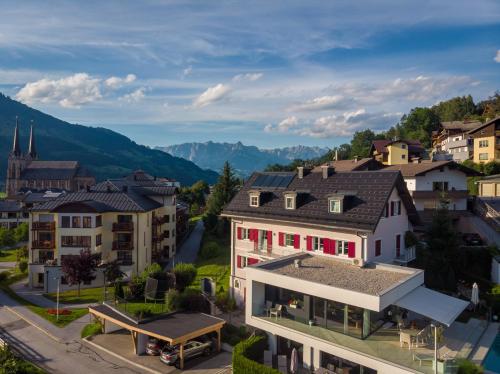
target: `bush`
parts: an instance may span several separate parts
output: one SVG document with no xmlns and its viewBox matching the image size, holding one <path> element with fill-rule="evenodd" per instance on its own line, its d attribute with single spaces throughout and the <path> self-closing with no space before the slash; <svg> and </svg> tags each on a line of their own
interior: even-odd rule
<svg viewBox="0 0 500 374">
<path fill-rule="evenodd" d="M 485 371 L 479 366 L 468 360 L 464 359 L 459 361 L 459 364 L 457 374 L 481 374 Z"/>
<path fill-rule="evenodd" d="M 145 268 L 141 274 L 141 278 L 145 281 L 150 277 L 150 278 L 161 279 L 163 276 L 164 272 L 162 268 L 159 264 L 155 263 L 153 263 Z"/>
<path fill-rule="evenodd" d="M 81 338 L 83 338 L 99 334 L 102 332 L 102 326 L 100 322 L 96 322 L 85 325 L 81 332 Z"/>
<path fill-rule="evenodd" d="M 265 366 L 256 361 L 257 360 L 262 361 L 263 353 L 267 346 L 267 340 L 265 336 L 259 336 L 255 335 L 237 344 L 234 348 L 232 358 L 233 373 L 244 374 L 279 374 L 279 371 L 273 368 Z"/>
<path fill-rule="evenodd" d="M 28 248 L 25 246 L 21 246 L 23 247 L 18 248 L 16 253 L 17 261 L 19 261 L 24 258 L 28 258 L 29 253 L 28 252 Z"/>
<path fill-rule="evenodd" d="M 215 302 L 218 308 L 222 310 L 224 312 L 228 312 L 236 310 L 236 301 L 230 296 L 229 291 L 221 292 L 223 293 L 218 293 L 216 297 L 216 301 Z"/>
<path fill-rule="evenodd" d="M 140 320 L 144 318 L 147 318 L 152 316 L 153 314 L 150 308 L 146 306 L 144 306 L 138 309 L 133 312 L 134 316 Z"/>
<path fill-rule="evenodd" d="M 214 241 L 210 241 L 203 245 L 201 249 L 198 254 L 198 257 L 203 260 L 207 260 L 218 256 L 220 251 L 219 245 L 215 242 Z"/>
<path fill-rule="evenodd" d="M 142 298 L 144 295 L 145 286 L 146 280 L 144 279 L 140 276 L 133 276 L 129 284 L 129 289 L 131 297 L 135 299 Z"/>
<path fill-rule="evenodd" d="M 248 338 L 250 334 L 249 333 L 244 326 L 237 327 L 228 323 L 226 323 L 223 327 L 221 331 L 221 341 L 227 343 L 232 346 L 234 346 L 244 340 Z"/>
<path fill-rule="evenodd" d="M 5 281 L 9 278 L 10 274 L 8 271 L 2 271 L 4 272 L 0 272 L 0 282 L 4 282 Z"/>
<path fill-rule="evenodd" d="M 18 357 L 12 352 L 8 346 L 0 348 L 0 373 L 17 374 L 41 374 L 45 373 L 44 371 L 35 366 L 29 362 L 22 359 Z"/>
<path fill-rule="evenodd" d="M 180 309 L 181 305 L 180 295 L 178 291 L 174 289 L 170 289 L 165 295 L 165 302 L 166 306 L 169 311 L 175 311 Z"/>
<path fill-rule="evenodd" d="M 175 276 L 176 285 L 176 289 L 182 292 L 188 286 L 195 280 L 197 274 L 197 270 L 193 264 L 178 263 L 174 268 L 173 272 Z"/>
<path fill-rule="evenodd" d="M 181 295 L 180 300 L 180 307 L 182 310 L 202 312 L 210 312 L 209 308 L 208 303 L 199 290 L 190 289 L 186 289 Z"/>
<path fill-rule="evenodd" d="M 28 263 L 26 259 L 23 259 L 19 261 L 18 266 L 21 273 L 25 273 L 27 271 L 28 267 Z"/>
<path fill-rule="evenodd" d="M 13 235 L 16 242 L 28 241 L 29 231 L 28 223 L 21 223 L 14 229 L 14 233 Z"/>
<path fill-rule="evenodd" d="M 120 281 L 116 281 L 114 285 L 114 293 L 115 297 L 122 299 L 124 299 L 125 296 L 123 287 L 123 283 Z"/>
</svg>

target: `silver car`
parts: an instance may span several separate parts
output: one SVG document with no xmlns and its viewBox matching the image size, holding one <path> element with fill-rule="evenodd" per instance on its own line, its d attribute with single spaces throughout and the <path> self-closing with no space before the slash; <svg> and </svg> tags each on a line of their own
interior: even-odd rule
<svg viewBox="0 0 500 374">
<path fill-rule="evenodd" d="M 192 358 L 197 357 L 203 355 L 207 356 L 211 354 L 213 343 L 210 339 L 205 342 L 197 341 L 190 341 L 184 344 L 184 360 L 186 361 Z M 178 344 L 177 346 L 171 347 L 173 346 L 166 346 L 162 351 L 160 355 L 160 360 L 165 364 L 178 366 L 180 357 L 179 356 L 179 352 L 180 348 Z"/>
</svg>

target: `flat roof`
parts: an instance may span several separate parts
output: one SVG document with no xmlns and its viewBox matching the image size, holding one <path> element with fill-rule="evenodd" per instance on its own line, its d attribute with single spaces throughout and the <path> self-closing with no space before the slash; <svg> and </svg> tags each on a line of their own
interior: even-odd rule
<svg viewBox="0 0 500 374">
<path fill-rule="evenodd" d="M 369 263 L 362 267 L 354 265 L 345 260 L 307 254 L 301 254 L 299 255 L 289 256 L 273 261 L 265 262 L 254 267 L 272 272 L 281 275 L 334 287 L 340 288 L 371 295 L 378 296 L 403 283 L 422 270 L 382 264 Z M 297 268 L 294 264 L 295 259 L 301 259 L 301 266 Z"/>
<path fill-rule="evenodd" d="M 206 333 L 205 331 L 210 329 L 214 330 L 221 327 L 226 322 L 222 319 L 202 313 L 192 312 L 174 312 L 155 319 L 137 323 L 126 317 L 108 305 L 102 304 L 97 305 L 89 306 L 89 311 L 92 313 L 102 315 L 104 318 L 116 323 L 125 328 L 143 333 L 148 335 L 167 340 L 174 344 L 182 342 L 184 338 L 191 339 Z M 196 335 L 199 331 L 201 333 Z"/>
</svg>

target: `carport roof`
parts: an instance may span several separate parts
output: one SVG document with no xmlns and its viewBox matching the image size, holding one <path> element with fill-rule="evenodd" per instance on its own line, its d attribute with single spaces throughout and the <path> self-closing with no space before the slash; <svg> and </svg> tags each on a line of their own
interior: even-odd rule
<svg viewBox="0 0 500 374">
<path fill-rule="evenodd" d="M 172 344 L 177 344 L 195 338 L 204 334 L 221 328 L 225 322 L 225 320 L 202 313 L 188 312 L 175 312 L 156 319 L 138 323 L 133 321 L 109 306 L 104 304 L 89 306 L 90 313 L 100 316 L 127 329 L 142 333 L 168 341 Z"/>
</svg>

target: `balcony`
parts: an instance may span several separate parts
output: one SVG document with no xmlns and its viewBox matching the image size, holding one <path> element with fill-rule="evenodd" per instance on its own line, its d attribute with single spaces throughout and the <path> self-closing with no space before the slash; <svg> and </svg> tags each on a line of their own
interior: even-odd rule
<svg viewBox="0 0 500 374">
<path fill-rule="evenodd" d="M 168 222 L 168 215 L 163 215 L 165 216 L 155 216 L 152 221 L 153 225 L 160 225 L 164 224 Z"/>
<path fill-rule="evenodd" d="M 153 242 L 156 243 L 161 242 L 164 238 L 165 240 L 165 236 L 164 233 L 160 233 L 162 234 L 153 234 L 152 239 Z"/>
<path fill-rule="evenodd" d="M 37 221 L 32 223 L 32 230 L 55 231 L 55 222 L 43 222 Z"/>
<path fill-rule="evenodd" d="M 34 249 L 54 249 L 55 247 L 55 241 L 51 240 L 34 240 L 33 242 L 32 240 L 31 248 Z"/>
<path fill-rule="evenodd" d="M 112 231 L 115 232 L 133 232 L 134 228 L 134 226 L 133 222 L 114 222 L 112 226 Z"/>
<path fill-rule="evenodd" d="M 394 263 L 405 266 L 410 262 L 416 259 L 416 250 L 415 246 L 413 246 L 405 249 L 401 251 L 400 255 L 398 256 L 394 259 Z"/>
<path fill-rule="evenodd" d="M 116 240 L 112 242 L 112 250 L 133 250 L 134 248 L 133 243 L 130 241 L 118 241 Z"/>
</svg>

